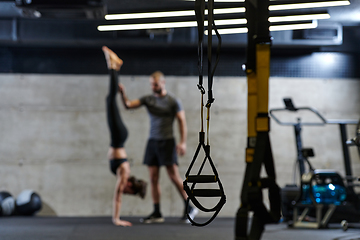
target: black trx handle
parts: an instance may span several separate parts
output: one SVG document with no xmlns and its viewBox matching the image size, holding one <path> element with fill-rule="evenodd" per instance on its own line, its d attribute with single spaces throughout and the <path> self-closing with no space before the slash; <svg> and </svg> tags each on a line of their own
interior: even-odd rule
<svg viewBox="0 0 360 240">
<path fill-rule="evenodd" d="M 221 197 L 222 195 L 221 191 L 218 189 L 194 189 L 193 191 L 192 189 L 192 194 L 196 197 Z"/>
<path fill-rule="evenodd" d="M 356 145 L 358 148 L 359 156 L 360 154 L 360 119 L 357 126 L 356 135 L 354 139 L 354 141 Z"/>
<path fill-rule="evenodd" d="M 199 226 L 204 226 L 210 223 L 217 215 L 225 203 L 226 202 L 226 198 L 223 187 L 214 164 L 210 156 L 210 144 L 204 145 L 205 135 L 203 128 L 203 95 L 205 94 L 205 90 L 203 86 L 203 48 L 204 22 L 205 0 L 195 0 L 195 12 L 198 25 L 198 35 L 199 39 L 198 44 L 198 58 L 199 80 L 199 84 L 197 85 L 202 95 L 201 106 L 201 131 L 199 134 L 199 144 L 196 150 L 195 154 L 185 175 L 186 179 L 183 183 L 184 189 L 188 195 L 187 204 L 186 203 L 188 209 L 190 199 L 196 207 L 202 211 L 207 212 L 214 212 L 213 216 L 205 223 L 197 223 L 193 221 L 187 213 L 187 216 L 192 225 Z M 215 26 L 215 23 L 213 17 L 213 10 L 214 0 L 208 0 L 208 30 L 209 34 L 208 39 L 208 88 L 209 86 L 208 95 L 208 101 L 206 105 L 208 109 L 208 121 L 209 119 L 209 109 L 214 100 L 212 92 L 213 78 L 214 73 L 219 60 L 219 56 L 221 41 L 220 36 Z M 211 67 L 212 53 L 211 55 L 212 41 L 212 29 L 213 25 L 219 40 L 216 63 L 213 69 Z M 198 201 L 196 197 L 220 197 L 220 200 L 217 205 L 212 208 L 206 208 Z M 202 147 L 205 153 L 205 158 L 202 163 L 197 175 L 189 175 L 192 168 Z M 219 185 L 219 189 L 195 189 L 196 183 L 216 183 Z M 202 170 L 207 160 L 208 160 L 214 174 L 215 175 L 201 175 Z M 188 183 L 192 183 L 191 187 L 188 186 Z M 209 121 L 208 123 L 208 129 L 209 127 Z"/>
<path fill-rule="evenodd" d="M 213 183 L 217 181 L 217 179 L 216 175 L 190 175 L 185 179 L 190 183 Z"/>
<path fill-rule="evenodd" d="M 183 183 L 184 189 L 188 196 L 187 202 L 187 206 L 188 206 L 190 199 L 196 207 L 202 211 L 207 212 L 214 212 L 213 216 L 209 220 L 204 223 L 198 223 L 192 220 L 187 213 L 187 216 L 192 225 L 199 226 L 204 226 L 212 222 L 226 202 L 226 198 L 222 184 L 220 180 L 216 169 L 210 156 L 210 146 L 204 144 L 205 133 L 200 131 L 199 136 L 199 144 L 196 151 L 192 161 L 185 175 L 186 179 Z M 212 208 L 206 208 L 198 201 L 196 197 L 220 197 L 218 204 Z M 205 158 L 202 163 L 199 170 L 197 175 L 189 175 L 192 168 L 202 147 L 205 152 Z M 220 189 L 195 189 L 196 183 L 218 183 Z M 200 175 L 206 162 L 207 159 L 215 175 Z M 191 187 L 188 186 L 188 183 L 192 183 Z"/>
</svg>

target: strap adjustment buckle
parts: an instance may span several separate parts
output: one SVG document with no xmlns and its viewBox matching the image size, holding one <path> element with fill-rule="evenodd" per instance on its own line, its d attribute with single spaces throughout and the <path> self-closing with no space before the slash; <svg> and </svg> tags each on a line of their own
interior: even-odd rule
<svg viewBox="0 0 360 240">
<path fill-rule="evenodd" d="M 199 84 L 197 84 L 198 89 L 200 90 L 201 94 L 205 94 L 205 90 L 203 86 Z"/>
<path fill-rule="evenodd" d="M 209 90 L 208 93 L 208 100 L 206 106 L 208 108 L 210 108 L 212 103 L 213 103 L 215 99 L 213 97 L 212 90 Z"/>
</svg>

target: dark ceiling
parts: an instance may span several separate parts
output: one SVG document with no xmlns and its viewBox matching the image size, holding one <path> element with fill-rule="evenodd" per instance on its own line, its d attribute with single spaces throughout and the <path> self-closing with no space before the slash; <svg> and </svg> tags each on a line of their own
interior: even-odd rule
<svg viewBox="0 0 360 240">
<path fill-rule="evenodd" d="M 103 18 L 104 12 L 111 13 L 124 13 L 182 9 L 193 9 L 195 2 L 180 0 L 103 0 L 102 2 L 105 8 L 101 8 L 100 14 L 88 14 L 88 8 L 84 6 L 80 15 L 75 15 L 72 8 L 74 2 L 92 2 L 101 3 L 101 0 L 27 0 L 27 2 L 34 2 L 69 3 L 70 9 L 58 8 L 54 7 L 49 13 L 43 12 L 41 17 L 35 17 L 31 8 L 20 8 L 16 6 L 15 1 L 26 2 L 25 0 L 0 0 L 0 46 L 50 46 L 59 47 L 63 46 L 72 47 L 98 47 L 104 44 L 117 47 L 195 47 L 197 43 L 197 28 L 176 28 L 169 31 L 152 31 L 142 30 L 99 32 L 97 26 L 103 24 L 112 24 L 117 21 L 107 21 Z M 335 51 L 340 51 L 346 48 L 359 52 L 357 45 L 360 40 L 360 0 L 351 0 L 350 6 L 331 7 L 326 9 L 332 18 L 324 20 L 319 20 L 319 27 L 314 30 L 308 30 L 272 32 L 273 39 L 273 46 L 285 48 L 302 47 L 336 47 Z M 223 35 L 223 46 L 236 46 L 244 48 L 247 42 L 246 34 L 235 34 L 233 35 Z M 349 44 L 343 45 L 344 36 L 348 37 Z M 224 3 L 215 3 L 216 8 Z"/>
<path fill-rule="evenodd" d="M 169 9 L 176 8 L 193 7 L 194 3 L 190 1 L 176 0 L 105 0 L 109 13 L 126 12 L 139 12 L 149 10 Z M 325 21 L 341 22 L 340 23 L 346 26 L 351 25 L 356 25 L 360 24 L 360 0 L 350 0 L 351 4 L 347 6 L 333 7 L 326 8 L 331 15 L 331 19 Z M 219 2 L 215 4 L 220 4 Z"/>
<path fill-rule="evenodd" d="M 195 2 L 182 0 L 63 0 L 16 0 L 11 1 L 0 0 L 0 45 L 38 45 L 59 46 L 63 45 L 72 46 L 98 46 L 102 44 L 125 46 L 154 46 L 158 45 L 175 46 L 196 46 L 196 28 L 177 28 L 164 31 L 143 30 L 123 31 L 99 32 L 97 26 L 103 24 L 117 24 L 116 21 L 104 21 L 104 13 L 124 13 L 154 11 L 182 9 L 193 9 Z M 353 27 L 354 38 L 360 39 L 360 0 L 352 0 L 349 6 L 332 7 L 325 9 L 330 13 L 331 19 L 319 20 L 319 29 L 311 30 L 305 30 L 296 34 L 292 31 L 272 32 L 274 46 L 292 47 L 297 46 L 340 46 L 343 42 L 343 27 Z M 246 42 L 246 34 L 224 35 L 224 46 L 244 46 Z M 19 2 L 25 5 L 29 3 L 53 3 L 52 10 L 42 10 L 32 7 L 18 8 Z M 74 11 L 75 2 L 87 3 L 83 7 Z M 93 9 L 86 6 L 95 5 L 91 2 L 100 3 L 104 6 Z M 215 6 L 224 6 L 224 3 L 215 3 Z M 41 13 L 41 17 L 35 15 L 36 10 Z M 60 4 L 65 5 L 59 8 Z"/>
<path fill-rule="evenodd" d="M 106 0 L 103 2 L 105 2 L 108 8 L 109 13 L 118 12 L 140 12 L 146 10 L 171 9 L 172 8 L 181 8 L 189 6 L 190 7 L 194 5 L 194 2 L 178 0 L 123 0 Z"/>
<path fill-rule="evenodd" d="M 106 6 L 108 13 L 140 12 L 145 11 L 167 10 L 172 9 L 190 8 L 191 9 L 195 2 L 180 0 L 104 0 L 103 2 Z M 326 21 L 340 22 L 344 25 L 356 25 L 360 24 L 360 0 L 350 0 L 351 4 L 347 6 L 333 7 L 327 8 L 327 9 L 331 16 L 331 19 Z M 19 15 L 19 11 L 15 6 L 15 0 L 0 0 L 0 18 L 15 17 L 22 17 Z M 224 3 L 215 3 L 215 5 L 220 5 Z"/>
<path fill-rule="evenodd" d="M 37 18 L 32 17 L 28 12 L 16 7 L 15 1 L 9 1 L 0 0 L 0 72 L 81 73 L 104 73 L 102 54 L 100 50 L 102 45 L 106 45 L 121 52 L 128 64 L 125 70 L 129 74 L 146 74 L 156 68 L 165 69 L 173 74 L 188 75 L 193 75 L 197 73 L 196 64 L 197 28 L 176 28 L 168 33 L 156 34 L 146 30 L 99 32 L 97 26 L 105 23 L 110 24 L 111 21 L 86 16 L 79 19 L 74 19 L 67 9 L 54 9 L 50 15 Z M 360 53 L 358 45 L 360 41 L 360 0 L 350 0 L 352 5 L 328 8 L 331 18 L 326 20 L 320 20 L 318 30 L 307 30 L 272 32 L 273 42 L 272 53 L 277 54 L 280 60 L 274 58 L 273 62 L 294 63 L 289 69 L 299 69 L 299 63 L 294 60 L 282 59 L 284 55 L 309 54 L 313 52 L 341 52 L 345 54 L 356 54 Z M 118 13 L 169 10 L 186 8 L 191 10 L 195 2 L 177 0 L 103 0 L 108 13 Z M 242 72 L 240 67 L 244 60 L 244 54 L 247 43 L 247 34 L 236 34 L 234 35 L 223 35 L 222 61 L 219 67 L 220 75 L 238 75 Z M 351 57 L 351 61 L 341 61 L 346 65 L 350 62 L 359 62 L 357 55 L 345 55 L 346 60 Z M 284 72 L 284 68 L 275 67 L 271 72 Z M 49 2 L 60 1 L 85 1 L 83 0 L 40 0 Z M 78 62 L 82 62 L 85 69 L 79 70 Z M 351 75 L 360 76 L 360 72 L 355 74 Z M 72 59 L 68 58 L 71 53 Z M 152 61 L 147 61 L 151 57 Z"/>
</svg>

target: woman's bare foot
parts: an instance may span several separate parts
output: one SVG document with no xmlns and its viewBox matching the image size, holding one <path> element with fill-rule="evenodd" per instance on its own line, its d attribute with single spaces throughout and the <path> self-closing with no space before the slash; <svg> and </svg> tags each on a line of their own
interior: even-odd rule
<svg viewBox="0 0 360 240">
<path fill-rule="evenodd" d="M 128 226 L 132 226 L 132 223 L 130 222 L 118 219 L 114 219 L 112 220 L 114 225 L 119 226 L 124 226 L 124 227 Z"/>
<path fill-rule="evenodd" d="M 119 71 L 123 63 L 123 61 L 110 49 L 106 46 L 103 46 L 102 48 L 102 52 L 103 50 L 107 62 L 108 68 L 109 69 L 113 69 L 117 71 Z"/>
</svg>

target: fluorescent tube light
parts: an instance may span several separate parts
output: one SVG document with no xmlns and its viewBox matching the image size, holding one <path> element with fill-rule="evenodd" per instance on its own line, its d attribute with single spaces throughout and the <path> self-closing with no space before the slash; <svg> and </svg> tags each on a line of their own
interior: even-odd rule
<svg viewBox="0 0 360 240">
<path fill-rule="evenodd" d="M 215 24 L 216 26 L 231 25 L 246 24 L 247 22 L 248 21 L 244 18 L 239 18 L 241 19 L 227 19 L 219 20 L 215 20 Z M 207 20 L 204 25 L 207 26 L 208 24 Z"/>
<path fill-rule="evenodd" d="M 300 3 L 282 4 L 281 5 L 280 1 L 278 5 L 272 5 L 272 2 L 277 2 L 273 0 L 270 0 L 270 5 L 269 10 L 284 10 L 295 9 L 310 8 L 325 7 L 340 6 L 349 5 L 351 1 L 346 0 L 342 0 L 334 1 L 313 2 L 309 1 L 308 3 L 304 3 L 298 2 Z M 214 2 L 230 3 L 234 3 L 245 2 L 245 0 L 214 0 Z M 194 0 L 183 0 L 186 1 L 196 1 Z"/>
<path fill-rule="evenodd" d="M 195 10 L 184 10 L 182 11 L 155 12 L 137 13 L 115 14 L 107 14 L 105 17 L 106 20 L 119 20 L 132 19 L 155 18 L 172 17 L 195 16 Z M 280 4 L 270 5 L 269 8 L 270 11 L 285 10 L 297 9 L 312 8 L 326 7 L 341 6 L 349 5 L 351 3 L 347 0 L 341 0 L 337 1 L 328 1 L 318 2 L 298 3 Z M 221 14 L 242 13 L 246 12 L 244 7 L 237 7 L 235 8 L 226 8 L 214 9 L 214 14 Z M 207 10 L 205 10 L 205 14 L 208 14 Z M 245 1 L 239 1 L 233 2 L 243 2 Z M 222 0 L 225 1 L 230 1 L 228 0 Z"/>
<path fill-rule="evenodd" d="M 245 0 L 214 0 L 214 2 L 230 3 L 233 3 L 236 2 L 234 3 L 239 2 L 245 2 Z M 183 0 L 186 1 L 196 1 L 194 0 Z M 209 2 L 206 0 L 205 0 L 205 2 Z"/>
<path fill-rule="evenodd" d="M 195 11 L 193 10 L 186 10 L 182 11 L 178 11 L 160 12 L 135 13 L 121 14 L 109 14 L 105 16 L 106 21 L 107 20 L 116 20 L 135 19 L 152 18 L 173 17 L 194 16 L 195 16 Z M 237 13 L 241 13 L 245 12 L 245 8 L 243 7 L 239 7 L 235 8 L 226 8 L 214 9 L 214 14 L 226 14 Z M 205 10 L 205 15 L 207 15 L 209 11 Z"/>
<path fill-rule="evenodd" d="M 270 11 L 283 10 L 299 9 L 310 8 L 330 7 L 339 6 L 343 6 L 348 5 L 351 3 L 348 1 L 340 0 L 342 1 L 330 1 L 318 2 L 298 3 L 284 4 L 274 5 L 270 5 L 269 8 Z"/>
<path fill-rule="evenodd" d="M 194 27 L 198 26 L 196 21 L 188 21 L 186 22 L 176 22 L 156 23 L 134 24 L 111 25 L 101 25 L 96 28 L 100 31 L 107 31 L 126 30 L 131 30 L 152 29 L 171 28 L 190 27 Z M 215 23 L 217 26 L 230 25 L 246 24 L 247 20 L 243 18 L 241 19 L 232 19 L 220 20 L 216 20 Z M 206 26 L 209 24 L 205 20 L 204 25 Z"/>
<path fill-rule="evenodd" d="M 100 31 L 107 31 L 126 30 L 132 30 L 153 29 L 171 28 L 188 27 L 193 27 L 197 26 L 197 22 L 193 21 L 189 21 L 187 22 L 176 22 L 158 23 L 138 24 L 133 24 L 113 25 L 101 25 L 96 28 Z"/>
<path fill-rule="evenodd" d="M 327 13 L 321 13 L 319 14 L 310 14 L 298 15 L 280 16 L 275 16 L 269 17 L 269 22 L 281 22 L 298 21 L 310 20 L 319 19 L 329 19 L 330 17 L 331 16 Z"/>
<path fill-rule="evenodd" d="M 237 13 L 241 13 L 245 12 L 245 7 L 238 7 L 236 8 L 224 8 L 214 9 L 214 14 L 226 14 Z M 205 11 L 205 15 L 209 14 L 208 13 L 207 8 Z"/>
<path fill-rule="evenodd" d="M 167 17 L 171 17 L 190 16 L 195 15 L 193 10 L 188 10 L 184 11 L 180 11 L 162 12 L 158 12 L 138 13 L 118 14 L 109 14 L 105 15 L 105 19 L 108 20 L 115 20 L 134 19 L 150 18 Z"/>
<path fill-rule="evenodd" d="M 131 30 L 152 29 L 171 28 L 192 27 L 196 27 L 197 23 L 194 21 L 188 21 L 186 22 L 178 22 L 156 23 L 133 24 L 111 25 L 104 25 L 98 26 L 98 31 L 105 31 L 126 30 Z M 269 17 L 269 22 L 278 22 L 299 21 L 319 19 L 326 19 L 331 17 L 328 13 L 323 13 L 321 14 L 312 14 L 288 16 L 277 16 Z M 216 20 L 215 23 L 217 26 L 232 25 L 245 24 L 248 22 L 243 17 L 239 19 L 232 19 Z M 207 26 L 207 20 L 203 23 Z"/>
<path fill-rule="evenodd" d="M 278 31 L 291 30 L 308 29 L 316 28 L 317 26 L 317 21 L 313 21 L 312 23 L 306 23 L 296 24 L 278 25 L 270 26 L 269 29 L 271 31 Z"/>
<path fill-rule="evenodd" d="M 291 24 L 279 25 L 270 26 L 269 29 L 271 31 L 279 31 L 290 30 L 309 29 L 316 28 L 317 26 L 317 22 L 316 20 L 308 23 Z M 238 28 L 232 28 L 222 29 L 218 29 L 219 34 L 223 35 L 226 34 L 232 34 L 247 33 L 248 31 L 249 30 L 245 27 L 242 27 Z M 203 34 L 208 35 L 208 31 L 206 29 Z M 214 30 L 212 31 L 212 35 L 214 35 L 216 34 Z"/>
</svg>

